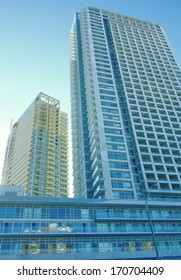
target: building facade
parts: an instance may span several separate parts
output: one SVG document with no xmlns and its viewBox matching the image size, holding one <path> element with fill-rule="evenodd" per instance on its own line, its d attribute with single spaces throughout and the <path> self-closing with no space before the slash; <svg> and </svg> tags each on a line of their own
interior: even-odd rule
<svg viewBox="0 0 181 280">
<path fill-rule="evenodd" d="M 163 29 L 157 24 L 91 7 L 87 7 L 75 15 L 71 32 L 71 86 L 72 120 L 74 187 L 75 197 L 142 200 L 145 192 L 155 200 L 170 200 L 171 197 L 175 199 L 181 194 L 181 73 L 170 45 Z"/>
<path fill-rule="evenodd" d="M 68 192 L 68 125 L 67 114 L 60 111 L 60 102 L 57 100 L 43 93 L 40 93 L 20 118 L 13 126 L 9 138 L 5 158 L 2 180 L 2 184 L 6 185 L 25 186 L 25 196 L 59 196 L 66 197 Z"/>
<path fill-rule="evenodd" d="M 23 259 L 48 259 L 67 260 L 116 259 L 181 259 L 181 206 L 180 202 L 158 202 L 148 201 L 146 206 L 145 201 L 127 200 L 111 200 L 85 199 L 41 197 L 23 197 L 6 195 L 0 197 L 0 259 Z"/>
</svg>

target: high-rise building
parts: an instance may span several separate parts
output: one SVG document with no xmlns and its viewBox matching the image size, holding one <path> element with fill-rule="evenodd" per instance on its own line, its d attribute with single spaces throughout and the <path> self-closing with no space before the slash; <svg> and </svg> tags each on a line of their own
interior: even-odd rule
<svg viewBox="0 0 181 280">
<path fill-rule="evenodd" d="M 66 197 L 68 190 L 68 126 L 67 114 L 61 111 L 60 110 L 60 102 L 57 100 L 43 93 L 40 93 L 20 118 L 13 126 L 9 138 L 6 151 L 3 173 L 2 180 L 2 184 L 8 185 L 25 186 L 25 196 L 57 196 Z"/>
<path fill-rule="evenodd" d="M 75 13 L 71 34 L 71 87 L 72 121 L 74 188 L 75 197 L 101 198 L 135 200 L 143 199 L 144 192 L 148 194 L 151 200 L 178 200 L 181 193 L 181 73 L 169 42 L 161 26 L 157 24 L 95 8 L 88 6 L 79 13 Z"/>
</svg>

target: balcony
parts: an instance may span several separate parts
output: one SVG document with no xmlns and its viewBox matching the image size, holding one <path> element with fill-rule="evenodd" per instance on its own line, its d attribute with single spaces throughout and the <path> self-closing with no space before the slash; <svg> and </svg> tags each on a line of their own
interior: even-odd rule
<svg viewBox="0 0 181 280">
<path fill-rule="evenodd" d="M 95 124 L 91 124 L 93 125 L 89 126 L 89 134 L 92 135 L 95 133 L 98 133 L 98 126 Z"/>
<path fill-rule="evenodd" d="M 94 161 L 95 157 L 99 156 L 101 152 L 100 148 L 99 147 L 95 147 L 93 151 L 92 152 L 91 156 L 91 160 Z"/>
<path fill-rule="evenodd" d="M 93 189 L 95 189 L 98 185 L 102 185 L 104 181 L 103 176 L 104 175 L 101 175 L 97 176 L 93 182 Z"/>
<path fill-rule="evenodd" d="M 90 129 L 92 125 L 96 125 L 97 123 L 97 117 L 93 116 L 92 115 L 89 121 L 89 129 Z"/>
<path fill-rule="evenodd" d="M 89 133 L 90 137 L 90 141 L 89 139 L 90 143 L 89 141 L 90 145 L 91 145 L 94 140 L 94 139 L 98 139 L 99 137 L 98 130 L 95 131 L 94 130 L 92 134 Z"/>
<path fill-rule="evenodd" d="M 91 153 L 92 153 L 93 150 L 100 145 L 100 143 L 99 138 L 97 138 L 92 141 L 90 149 Z"/>
<path fill-rule="evenodd" d="M 102 165 L 97 165 L 95 169 L 92 174 L 92 177 L 93 179 L 100 174 L 103 173 Z"/>
<path fill-rule="evenodd" d="M 101 156 L 97 156 L 92 163 L 91 168 L 92 170 L 98 165 L 101 163 Z"/>
<path fill-rule="evenodd" d="M 93 197 L 93 198 L 97 198 L 101 195 L 104 195 L 105 194 L 105 190 L 104 186 L 100 185 L 99 185 L 94 192 Z"/>
</svg>

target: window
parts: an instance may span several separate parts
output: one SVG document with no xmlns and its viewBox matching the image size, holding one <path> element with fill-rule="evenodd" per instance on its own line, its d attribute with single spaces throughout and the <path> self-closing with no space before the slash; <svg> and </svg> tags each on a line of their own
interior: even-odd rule
<svg viewBox="0 0 181 280">
<path fill-rule="evenodd" d="M 6 207 L 2 206 L 0 208 L 0 218 L 4 218 L 5 216 L 5 211 Z"/>
<path fill-rule="evenodd" d="M 124 151 L 125 150 L 125 146 L 123 145 L 111 144 L 107 144 L 107 148 L 110 150 L 123 150 Z"/>
<path fill-rule="evenodd" d="M 123 138 L 121 137 L 115 136 L 117 137 L 113 136 L 107 136 L 106 134 L 106 141 L 113 142 L 121 143 L 124 142 Z"/>
<path fill-rule="evenodd" d="M 6 213 L 6 217 L 9 218 L 14 218 L 15 207 L 13 207 L 7 206 Z"/>
<path fill-rule="evenodd" d="M 110 168 L 115 168 L 124 169 L 128 169 L 129 167 L 128 168 L 128 163 L 124 162 L 118 162 L 110 161 L 109 164 Z"/>
<path fill-rule="evenodd" d="M 112 180 L 111 182 L 112 186 L 112 188 L 132 188 L 132 186 L 131 182 L 121 181 L 116 180 Z"/>
<path fill-rule="evenodd" d="M 116 113 L 114 114 L 118 113 L 118 110 L 117 109 L 109 108 L 102 108 L 103 113 L 104 112 L 111 113 Z"/>
<path fill-rule="evenodd" d="M 112 152 L 108 152 L 108 158 L 110 159 L 125 160 L 127 159 L 126 153 Z"/>
<path fill-rule="evenodd" d="M 133 192 L 121 192 L 115 191 L 113 192 L 113 196 L 116 200 L 116 198 L 121 199 L 133 199 L 134 197 L 134 196 Z"/>
<path fill-rule="evenodd" d="M 130 178 L 130 173 L 129 172 L 113 171 L 111 169 L 110 174 L 112 178 Z"/>
<path fill-rule="evenodd" d="M 112 101 L 116 101 L 116 98 L 111 96 L 112 97 L 108 96 L 102 95 L 101 94 L 100 99 L 105 100 Z"/>
<path fill-rule="evenodd" d="M 119 122 L 105 121 L 104 122 L 105 127 L 106 126 L 117 127 L 121 127 L 121 124 Z"/>
<path fill-rule="evenodd" d="M 120 118 L 118 115 L 115 115 L 103 114 L 103 118 L 105 119 L 114 120 L 118 120 L 119 122 Z"/>
<path fill-rule="evenodd" d="M 101 104 L 102 106 L 113 107 L 117 107 L 117 103 L 113 103 L 102 101 L 101 100 Z"/>
<path fill-rule="evenodd" d="M 122 131 L 117 129 L 105 128 L 105 133 L 110 134 L 122 135 Z"/>
</svg>

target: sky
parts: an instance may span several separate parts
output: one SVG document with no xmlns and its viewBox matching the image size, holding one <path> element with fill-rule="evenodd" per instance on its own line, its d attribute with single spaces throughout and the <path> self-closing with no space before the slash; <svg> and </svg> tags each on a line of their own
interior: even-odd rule
<svg viewBox="0 0 181 280">
<path fill-rule="evenodd" d="M 61 110 L 67 112 L 70 120 L 70 84 L 69 69 L 70 65 L 69 42 L 69 36 L 75 11 L 81 11 L 84 6 L 88 5 L 118 13 L 153 22 L 160 24 L 164 29 L 172 45 L 174 52 L 179 63 L 181 62 L 181 1 L 179 0 L 89 0 L 85 1 L 79 0 L 0 0 L 0 179 L 1 177 L 6 145 L 10 129 L 10 122 L 16 122 L 40 91 L 60 100 Z"/>
</svg>

